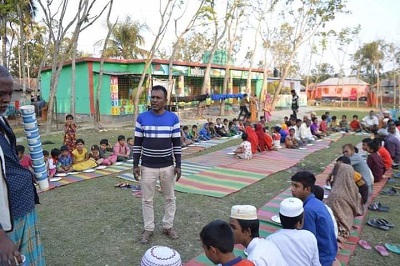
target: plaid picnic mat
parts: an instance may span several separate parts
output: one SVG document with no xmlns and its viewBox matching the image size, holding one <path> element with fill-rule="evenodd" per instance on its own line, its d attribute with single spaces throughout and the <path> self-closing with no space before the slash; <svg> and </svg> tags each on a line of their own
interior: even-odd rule
<svg viewBox="0 0 400 266">
<path fill-rule="evenodd" d="M 81 172 L 74 174 L 69 174 L 61 179 L 61 180 L 54 182 L 49 182 L 49 188 L 45 190 L 42 190 L 38 189 L 38 193 L 41 193 L 55 188 L 58 187 L 82 181 L 95 178 L 102 176 L 107 176 L 113 174 L 119 173 L 127 170 L 132 169 L 132 163 L 123 163 L 120 165 L 113 165 L 104 169 L 95 170 L 94 172 L 89 173 Z"/>
</svg>

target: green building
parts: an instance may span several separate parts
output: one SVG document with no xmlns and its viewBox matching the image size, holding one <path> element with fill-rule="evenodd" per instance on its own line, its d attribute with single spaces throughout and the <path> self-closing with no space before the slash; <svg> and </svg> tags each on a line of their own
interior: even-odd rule
<svg viewBox="0 0 400 266">
<path fill-rule="evenodd" d="M 101 95 L 99 101 L 100 116 L 124 116 L 133 114 L 134 110 L 133 101 L 146 60 L 129 60 L 105 59 L 101 87 Z M 100 58 L 81 58 L 76 61 L 76 87 L 75 106 L 76 114 L 90 116 L 95 113 L 95 103 L 99 81 Z M 197 63 L 174 62 L 172 69 L 174 83 L 171 100 L 176 96 L 193 96 L 200 95 L 203 82 L 206 65 Z M 147 75 L 143 93 L 140 98 L 139 112 L 146 110 L 149 102 L 149 93 L 152 86 L 157 85 L 162 85 L 168 88 L 169 61 L 154 59 Z M 71 107 L 71 62 L 66 62 L 61 72 L 56 95 L 56 105 L 54 110 L 57 114 L 64 115 L 70 113 Z M 232 67 L 227 93 L 232 94 L 245 93 L 248 74 L 248 69 L 239 67 Z M 211 71 L 209 94 L 222 94 L 225 66 L 213 65 Z M 48 101 L 50 92 L 51 68 L 44 68 L 41 73 L 41 96 L 43 100 Z M 261 69 L 252 69 L 251 94 L 261 95 L 263 74 Z M 228 104 L 237 104 L 237 99 L 228 99 Z M 219 101 L 214 102 L 209 100 L 208 105 L 219 105 Z M 179 103 L 179 105 L 195 105 L 198 103 Z"/>
</svg>

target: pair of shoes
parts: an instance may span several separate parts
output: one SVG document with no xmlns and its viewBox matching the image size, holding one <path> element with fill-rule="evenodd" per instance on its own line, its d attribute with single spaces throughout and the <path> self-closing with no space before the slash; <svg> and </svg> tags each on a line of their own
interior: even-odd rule
<svg viewBox="0 0 400 266">
<path fill-rule="evenodd" d="M 380 194 L 383 195 L 387 195 L 392 196 L 398 194 L 398 192 L 393 186 L 392 188 L 385 190 L 381 191 Z"/>
<path fill-rule="evenodd" d="M 153 231 L 144 230 L 141 236 L 140 243 L 143 244 L 148 244 L 152 235 L 153 235 Z"/>
<path fill-rule="evenodd" d="M 170 239 L 178 239 L 180 237 L 177 233 L 174 228 L 165 229 L 164 227 L 163 232 L 163 234 L 167 235 Z"/>
<path fill-rule="evenodd" d="M 389 210 L 390 208 L 386 206 L 381 205 L 381 203 L 380 202 L 376 202 L 368 206 L 368 209 L 372 211 L 389 212 Z"/>
</svg>

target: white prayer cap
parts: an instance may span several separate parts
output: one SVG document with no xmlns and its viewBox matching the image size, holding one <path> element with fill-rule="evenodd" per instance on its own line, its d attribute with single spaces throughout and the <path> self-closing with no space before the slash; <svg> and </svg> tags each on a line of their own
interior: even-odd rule
<svg viewBox="0 0 400 266">
<path fill-rule="evenodd" d="M 387 124 L 387 123 L 389 120 L 389 118 L 385 118 L 381 121 L 385 124 Z"/>
<path fill-rule="evenodd" d="M 390 111 L 388 110 L 383 111 L 384 114 L 390 114 Z"/>
<path fill-rule="evenodd" d="M 280 204 L 280 211 L 279 209 L 280 214 L 286 217 L 296 217 L 303 213 L 304 211 L 303 206 L 303 202 L 299 199 L 297 198 L 291 197 L 283 200 Z"/>
<path fill-rule="evenodd" d="M 256 206 L 255 207 L 251 205 L 236 205 L 231 208 L 231 212 L 230 217 L 235 219 L 244 220 L 256 220 L 258 219 Z"/>
<path fill-rule="evenodd" d="M 168 247 L 162 246 L 153 246 L 145 252 L 144 256 L 142 258 L 141 262 L 141 266 L 175 266 L 181 266 L 182 264 L 181 258 L 179 253 L 175 250 Z"/>
<path fill-rule="evenodd" d="M 387 130 L 383 128 L 382 128 L 378 130 L 377 133 L 379 136 L 388 136 L 389 134 Z"/>
</svg>

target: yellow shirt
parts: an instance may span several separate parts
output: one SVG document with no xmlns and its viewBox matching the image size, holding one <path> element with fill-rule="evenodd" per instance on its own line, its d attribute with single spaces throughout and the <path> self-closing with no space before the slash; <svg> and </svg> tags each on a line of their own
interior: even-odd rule
<svg viewBox="0 0 400 266">
<path fill-rule="evenodd" d="M 79 153 L 77 149 L 76 149 L 72 151 L 72 155 L 73 155 L 75 159 L 75 163 L 78 163 L 86 160 L 87 149 L 85 148 L 84 147 L 82 153 Z"/>
<path fill-rule="evenodd" d="M 361 174 L 355 171 L 354 172 L 354 180 L 357 186 L 360 187 L 366 183 L 364 181 Z"/>
</svg>

